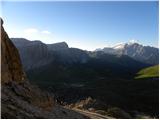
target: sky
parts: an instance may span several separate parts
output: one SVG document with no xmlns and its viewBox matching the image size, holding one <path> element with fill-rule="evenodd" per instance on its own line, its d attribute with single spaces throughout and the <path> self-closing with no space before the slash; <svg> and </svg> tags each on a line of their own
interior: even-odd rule
<svg viewBox="0 0 160 120">
<path fill-rule="evenodd" d="M 112 1 L 77 1 L 73 2 L 57 1 L 50 1 L 46 2 L 44 1 L 38 2 L 28 1 L 30 2 L 24 1 L 19 2 L 17 1 L 12 2 L 10 1 L 3 1 L 1 5 L 1 15 L 4 21 L 4 27 L 10 37 L 15 37 L 26 38 L 30 40 L 40 40 L 45 43 L 53 43 L 60 42 L 64 41 L 68 43 L 69 47 L 73 47 L 80 48 L 86 50 L 94 50 L 97 48 L 110 47 L 116 45 L 120 43 L 133 42 L 137 42 L 141 44 L 151 46 L 158 47 L 158 2 L 154 1 L 135 1 L 129 2 L 125 1 L 121 2 Z"/>
</svg>

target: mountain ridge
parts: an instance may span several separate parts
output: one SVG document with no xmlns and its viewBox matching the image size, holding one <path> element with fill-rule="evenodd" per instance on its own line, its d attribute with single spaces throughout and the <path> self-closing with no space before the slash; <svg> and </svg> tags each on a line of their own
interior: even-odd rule
<svg viewBox="0 0 160 120">
<path fill-rule="evenodd" d="M 125 55 L 129 56 L 134 59 L 142 62 L 150 64 L 155 65 L 159 63 L 159 62 L 158 58 L 159 60 L 158 54 L 159 56 L 159 49 L 154 47 L 148 46 L 144 46 L 138 43 L 123 43 L 125 44 L 120 44 L 113 47 L 106 47 L 102 49 L 97 49 L 94 51 L 104 51 L 105 53 L 119 55 Z"/>
<path fill-rule="evenodd" d="M 55 61 L 61 62 L 62 64 L 66 64 L 70 65 L 75 64 L 85 64 L 91 60 L 92 59 L 99 59 L 100 56 L 100 59 L 107 59 L 105 60 L 109 62 L 109 57 L 106 56 L 108 55 L 104 52 L 96 51 L 90 52 L 92 51 L 86 51 L 76 48 L 69 48 L 67 44 L 68 43 L 62 42 L 54 44 L 47 44 L 41 43 L 40 48 L 39 46 L 39 42 L 31 41 L 27 44 L 32 45 L 32 47 L 30 46 L 27 48 L 28 45 L 26 44 L 22 44 L 17 46 L 17 42 L 14 42 L 15 40 L 16 39 L 11 39 L 19 50 L 23 65 L 26 66 L 30 66 L 30 68 L 25 70 L 33 69 L 37 67 L 41 67 L 51 63 Z M 110 57 L 117 60 L 115 64 L 120 65 L 119 61 L 118 60 L 118 59 L 123 58 L 130 61 L 134 61 L 129 57 L 125 57 L 125 55 L 116 55 L 116 57 L 113 53 L 113 55 L 109 55 Z M 35 53 L 35 58 L 36 56 L 38 57 L 34 59 L 36 60 L 34 61 L 33 53 L 34 55 Z M 46 49 L 42 50 L 40 50 L 44 47 L 41 46 L 45 46 L 44 48 Z M 18 39 L 22 41 L 24 40 L 22 39 Z M 46 63 L 44 64 L 39 64 L 41 63 Z M 101 56 L 105 56 L 104 58 Z M 111 60 L 110 62 L 112 62 Z M 118 62 L 119 64 L 117 64 Z M 33 44 L 34 43 L 36 44 Z M 42 54 L 43 53 L 45 54 Z M 135 62 L 136 64 L 136 61 Z"/>
<path fill-rule="evenodd" d="M 127 43 L 119 44 L 115 46 L 111 47 L 106 47 L 102 49 L 97 49 L 93 51 L 86 51 L 86 52 L 103 51 L 104 53 L 116 55 L 126 55 L 138 61 L 153 65 L 155 65 L 159 63 L 158 59 L 159 49 L 160 48 L 157 48 L 149 46 L 144 46 L 138 43 L 134 42 L 129 42 Z M 54 51 L 63 52 L 63 51 L 65 52 L 71 49 L 66 42 L 62 42 L 50 44 L 46 44 L 40 41 L 41 44 L 47 46 L 47 49 L 50 51 Z M 27 43 L 32 43 L 32 44 L 37 42 L 39 41 L 29 41 L 29 40 L 21 38 L 11 38 L 11 39 L 17 47 L 23 46 L 22 47 L 26 46 L 26 41 L 23 40 L 26 40 L 27 40 Z M 75 49 L 80 50 L 82 49 L 76 48 L 72 48 Z M 21 43 L 17 43 L 18 40 Z M 22 40 L 23 41 L 25 42 L 23 44 Z M 86 50 L 81 50 L 84 51 Z"/>
</svg>

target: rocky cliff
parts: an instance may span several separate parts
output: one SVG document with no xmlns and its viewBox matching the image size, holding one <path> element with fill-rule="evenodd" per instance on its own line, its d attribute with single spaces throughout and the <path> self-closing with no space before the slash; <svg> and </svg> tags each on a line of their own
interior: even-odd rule
<svg viewBox="0 0 160 120">
<path fill-rule="evenodd" d="M 16 47 L 19 51 L 19 52 L 22 62 L 24 70 L 27 70 L 35 68 L 41 67 L 48 64 L 52 61 L 54 60 L 54 59 L 53 55 L 48 52 L 48 50 L 47 45 L 43 43 L 40 41 L 32 41 L 32 42 L 28 40 L 21 38 L 11 38 L 12 41 Z"/>
<path fill-rule="evenodd" d="M 57 61 L 63 64 L 70 64 L 81 63 L 85 63 L 89 60 L 89 56 L 86 51 L 80 49 L 74 48 L 69 48 L 67 44 L 68 43 L 62 42 L 51 44 L 46 44 L 36 40 L 37 41 L 30 41 L 26 39 L 22 38 L 11 38 L 11 40 L 14 44 L 18 50 L 21 58 L 24 70 L 27 71 L 35 69 L 39 69 L 40 67 L 44 67 L 50 64 L 55 63 L 55 61 Z"/>
<path fill-rule="evenodd" d="M 21 82 L 25 80 L 23 79 L 26 79 L 25 75 L 22 69 L 22 65 L 20 61 L 20 56 L 19 58 L 18 50 L 17 50 L 9 39 L 8 36 L 4 30 L 3 26 L 2 28 L 3 21 L 1 19 L 1 69 L 2 67 L 1 71 L 2 77 L 1 75 L 1 80 L 2 84 L 5 83 L 7 83 L 11 81 Z"/>
<path fill-rule="evenodd" d="M 1 64 L 1 80 L 2 84 L 1 89 L 2 87 L 1 94 L 1 117 L 4 118 L 33 118 L 87 118 L 82 115 L 78 113 L 64 108 L 55 103 L 54 100 L 53 95 L 50 94 L 41 90 L 37 87 L 34 86 L 29 83 L 25 74 L 23 71 L 18 51 L 12 43 L 4 29 L 2 25 L 3 25 L 3 21 L 1 19 L 1 59 L 2 57 Z"/>
<path fill-rule="evenodd" d="M 65 42 L 58 42 L 60 43 L 48 44 L 47 45 L 50 51 L 51 50 L 55 51 L 60 50 L 65 50 L 69 48 L 67 43 Z"/>
</svg>

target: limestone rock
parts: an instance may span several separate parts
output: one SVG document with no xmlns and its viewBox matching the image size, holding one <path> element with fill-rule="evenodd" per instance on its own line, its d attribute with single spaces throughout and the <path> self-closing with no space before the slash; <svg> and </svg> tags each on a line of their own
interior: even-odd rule
<svg viewBox="0 0 160 120">
<path fill-rule="evenodd" d="M 1 75 L 2 73 L 1 78 L 2 85 L 4 83 L 8 83 L 9 81 L 13 81 L 20 82 L 24 81 L 26 78 L 25 74 L 22 69 L 22 65 L 20 59 L 18 51 L 10 40 L 7 34 L 4 30 L 3 25 L 2 27 L 3 23 L 1 19 L 1 37 L 0 35 L 1 39 Z"/>
</svg>

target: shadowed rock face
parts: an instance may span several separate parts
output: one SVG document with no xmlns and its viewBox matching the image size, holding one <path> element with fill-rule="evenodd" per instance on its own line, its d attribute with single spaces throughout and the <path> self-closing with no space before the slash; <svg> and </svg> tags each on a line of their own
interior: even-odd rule
<svg viewBox="0 0 160 120">
<path fill-rule="evenodd" d="M 25 75 L 22 69 L 22 65 L 20 59 L 18 51 L 15 47 L 10 40 L 8 36 L 4 30 L 3 26 L 2 28 L 3 21 L 1 19 L 1 75 L 2 73 L 1 80 L 2 84 L 4 83 L 8 83 L 10 81 L 22 82 L 23 81 L 26 79 Z"/>
<path fill-rule="evenodd" d="M 35 68 L 41 67 L 48 64 L 49 63 L 54 60 L 54 58 L 52 54 L 50 54 L 49 50 L 48 52 L 48 48 L 47 45 L 39 41 L 32 41 L 32 42 L 28 40 L 21 38 L 11 38 L 11 40 L 15 46 L 19 51 L 19 52 L 23 66 L 24 70 L 27 70 Z"/>
<path fill-rule="evenodd" d="M 63 42 L 51 44 L 46 44 L 36 40 L 37 41 L 30 41 L 26 39 L 22 38 L 11 38 L 11 40 L 18 50 L 20 55 L 24 70 L 27 71 L 35 69 L 39 69 L 40 67 L 44 67 L 56 61 L 60 62 L 63 64 L 70 64 L 81 63 L 85 63 L 89 60 L 89 56 L 86 51 L 80 49 L 74 48 L 69 48 L 67 44 L 68 43 Z"/>
</svg>

